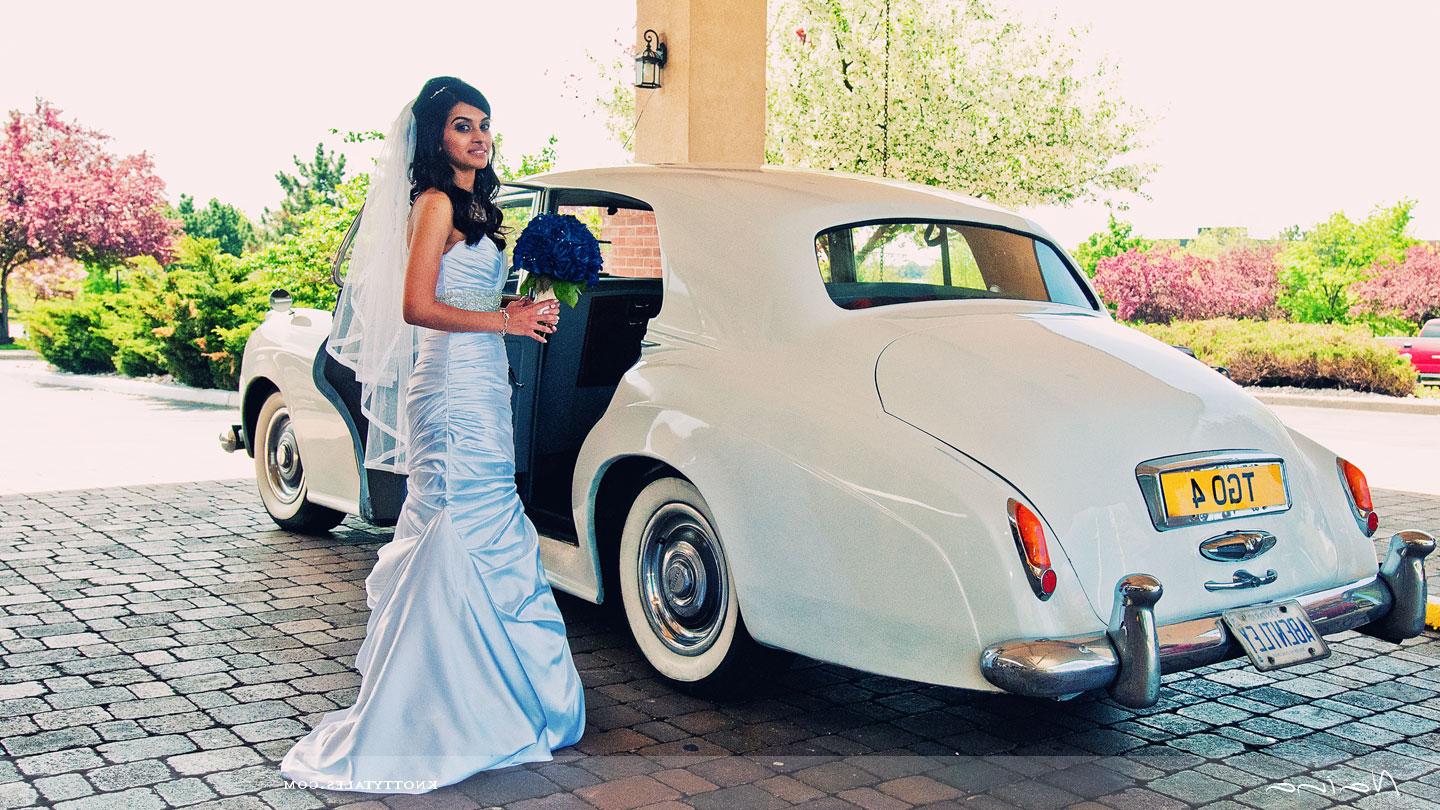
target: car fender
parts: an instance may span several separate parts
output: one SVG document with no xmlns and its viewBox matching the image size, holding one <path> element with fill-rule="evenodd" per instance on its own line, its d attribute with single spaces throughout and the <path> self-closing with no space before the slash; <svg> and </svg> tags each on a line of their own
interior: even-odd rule
<svg viewBox="0 0 1440 810">
<path fill-rule="evenodd" d="M 979 672 L 980 652 L 991 642 L 1020 635 L 1093 633 L 1104 624 L 1090 606 L 1059 543 L 1051 542 L 1051 555 L 1063 585 L 1049 601 L 1040 601 L 1029 588 L 1008 523 L 1007 498 L 1024 496 L 972 460 L 882 411 L 870 387 L 868 406 L 854 409 L 814 407 L 840 394 L 811 379 L 786 388 L 757 384 L 736 397 L 735 376 L 716 369 L 700 374 L 692 364 L 638 366 L 628 373 L 609 409 L 586 439 L 577 462 L 572 497 L 580 546 L 589 552 L 594 585 L 600 588 L 601 550 L 611 540 L 597 536 L 597 499 L 608 468 L 626 458 L 650 458 L 674 468 L 697 487 L 713 511 L 748 631 L 760 643 L 879 674 L 976 689 L 994 689 Z M 845 441 L 815 441 L 816 436 L 845 437 Z"/>
<path fill-rule="evenodd" d="M 313 502 L 353 514 L 359 514 L 359 469 L 351 429 L 329 398 L 316 387 L 313 363 L 330 329 L 331 313 L 318 309 L 298 308 L 283 312 L 271 311 L 247 340 L 242 362 L 240 389 L 245 398 L 242 407 L 248 414 L 251 397 L 264 392 L 266 383 L 280 391 L 288 407 L 306 472 L 307 497 Z M 254 425 L 246 423 L 247 444 L 256 445 L 259 440 L 251 435 Z"/>
</svg>

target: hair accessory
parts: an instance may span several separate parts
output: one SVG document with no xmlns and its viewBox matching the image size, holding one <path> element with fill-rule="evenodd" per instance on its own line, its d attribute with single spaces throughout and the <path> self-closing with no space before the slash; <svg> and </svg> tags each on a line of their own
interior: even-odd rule
<svg viewBox="0 0 1440 810">
<path fill-rule="evenodd" d="M 432 99 L 448 89 L 448 85 L 444 85 L 432 93 L 432 94 L 428 99 Z"/>
</svg>

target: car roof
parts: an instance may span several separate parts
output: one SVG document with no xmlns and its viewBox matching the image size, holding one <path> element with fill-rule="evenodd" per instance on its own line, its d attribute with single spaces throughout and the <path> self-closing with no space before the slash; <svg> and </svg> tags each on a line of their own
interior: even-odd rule
<svg viewBox="0 0 1440 810">
<path fill-rule="evenodd" d="M 815 254 L 815 238 L 822 230 L 839 225 L 887 218 L 956 220 L 999 226 L 1049 238 L 1035 223 L 995 205 L 945 189 L 910 182 L 841 172 L 773 166 L 743 167 L 708 164 L 631 164 L 550 172 L 516 179 L 507 185 L 596 190 L 622 194 L 648 204 L 655 211 L 664 275 L 664 294 L 657 324 L 714 345 L 745 343 L 764 334 L 771 340 L 820 320 L 833 320 L 842 312 L 826 294 Z"/>
<path fill-rule="evenodd" d="M 516 179 L 513 184 L 565 188 L 596 189 L 626 194 L 656 205 L 652 198 L 693 197 L 715 189 L 719 183 L 738 201 L 759 204 L 783 195 L 791 203 L 807 201 L 818 206 L 833 207 L 836 202 L 852 202 L 872 213 L 877 206 L 900 204 L 922 205 L 940 203 L 951 218 L 1030 230 L 1040 230 L 1035 223 L 992 203 L 943 188 L 902 180 L 847 172 L 772 165 L 746 166 L 697 163 L 675 164 L 651 164 L 638 163 L 547 172 Z"/>
</svg>

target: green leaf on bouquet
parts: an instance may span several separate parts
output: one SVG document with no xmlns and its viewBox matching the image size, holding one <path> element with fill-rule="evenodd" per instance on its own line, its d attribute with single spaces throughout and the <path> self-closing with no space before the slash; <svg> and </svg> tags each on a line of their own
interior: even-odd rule
<svg viewBox="0 0 1440 810">
<path fill-rule="evenodd" d="M 579 295 L 583 286 L 580 282 L 557 281 L 552 285 L 557 299 L 564 302 L 573 308 L 578 304 Z"/>
</svg>

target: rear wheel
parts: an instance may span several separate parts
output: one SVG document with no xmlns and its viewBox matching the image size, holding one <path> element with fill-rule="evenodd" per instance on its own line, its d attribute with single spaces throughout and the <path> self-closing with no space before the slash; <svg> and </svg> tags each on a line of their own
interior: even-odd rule
<svg viewBox="0 0 1440 810">
<path fill-rule="evenodd" d="M 258 488 L 265 508 L 277 525 L 286 530 L 306 534 L 323 534 L 338 525 L 345 518 L 345 513 L 309 502 L 306 496 L 306 481 L 298 443 L 287 407 L 281 394 L 275 391 L 264 402 L 257 417 L 253 439 L 255 450 L 254 458 Z"/>
<path fill-rule="evenodd" d="M 683 479 L 668 477 L 651 482 L 636 496 L 623 530 L 620 546 L 620 587 L 627 623 L 642 653 L 661 676 L 682 691 L 713 696 L 731 694 L 789 668 L 793 654 L 761 645 L 749 635 L 739 611 L 734 582 L 707 503 L 693 485 Z"/>
</svg>

